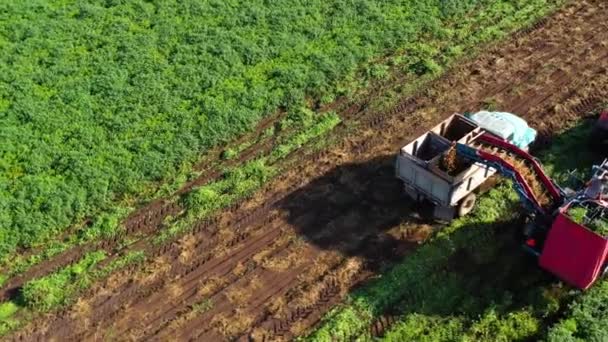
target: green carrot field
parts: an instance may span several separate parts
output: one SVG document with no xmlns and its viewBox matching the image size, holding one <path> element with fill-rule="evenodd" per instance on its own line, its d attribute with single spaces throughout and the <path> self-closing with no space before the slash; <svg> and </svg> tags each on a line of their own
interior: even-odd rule
<svg viewBox="0 0 608 342">
<path fill-rule="evenodd" d="M 445 22 L 457 20 L 475 6 L 484 6 L 492 1 L 300 1 L 36 1 L 1 2 L 0 10 L 0 256 L 35 245 L 116 205 L 129 206 L 136 204 L 138 198 L 175 176 L 177 171 L 189 170 L 200 155 L 211 147 L 225 142 L 252 128 L 260 119 L 272 113 L 332 102 L 337 96 L 351 93 L 367 80 L 355 72 L 382 73 L 369 63 L 442 32 Z M 407 59 L 403 66 L 421 73 L 433 67 L 424 48 Z M 525 6 L 525 1 L 517 1 L 513 6 Z"/>
<path fill-rule="evenodd" d="M 581 17 L 597 20 L 606 5 L 589 0 L 580 9 L 567 0 L 250 0 L 62 0 L 0 1 L 0 334 L 3 338 L 73 340 L 127 336 L 142 340 L 186 337 L 196 340 L 238 340 L 263 332 L 268 340 L 331 341 L 608 341 L 608 311 L 604 305 L 608 282 L 601 280 L 585 293 L 569 287 L 542 270 L 522 250 L 516 235 L 526 215 L 507 180 L 480 197 L 473 213 L 444 226 L 402 258 L 358 256 L 356 243 L 380 244 L 388 225 L 381 197 L 387 179 L 381 177 L 389 141 L 396 152 L 414 132 L 432 124 L 430 118 L 442 117 L 448 94 L 460 94 L 452 106 L 468 110 L 516 108 L 545 135 L 547 127 L 560 127 L 549 142 L 533 152 L 559 184 L 567 183 L 570 170 L 585 180 L 598 156 L 580 147 L 590 133 L 592 121 L 580 118 L 596 113 L 606 97 L 588 93 L 587 70 L 571 75 L 578 62 L 558 60 L 557 39 L 550 32 L 548 45 L 534 40 L 534 30 L 558 30 Z M 601 23 L 590 33 L 576 26 L 562 32 L 583 35 L 586 43 L 605 48 Z M 505 67 L 501 44 L 526 52 L 520 65 Z M 370 327 L 388 315 L 394 321 L 377 337 Z M 563 108 L 573 109 L 579 101 L 593 103 L 566 118 Z M 553 94 L 532 94 L 554 83 L 564 86 Z M 434 223 L 415 218 L 416 228 L 430 228 Z M 568 121 L 551 126 L 551 113 Z M 582 50 L 602 64 L 599 52 Z M 607 80 L 596 72 L 598 89 Z M 477 84 L 458 89 L 470 79 Z M 345 234 L 340 242 L 331 231 Z M 579 94 L 573 84 L 586 87 Z M 445 81 L 452 89 L 436 86 Z"/>
</svg>

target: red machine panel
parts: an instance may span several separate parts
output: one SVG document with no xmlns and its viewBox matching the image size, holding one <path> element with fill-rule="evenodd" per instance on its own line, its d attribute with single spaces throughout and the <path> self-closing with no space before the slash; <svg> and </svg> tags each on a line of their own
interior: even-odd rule
<svg viewBox="0 0 608 342">
<path fill-rule="evenodd" d="M 608 252 L 608 240 L 599 235 L 576 223 L 561 212 L 556 218 L 549 232 L 541 255 L 539 261 L 540 266 L 549 271 L 570 284 L 581 289 L 586 289 L 592 285 L 597 278 L 601 275 Z"/>
</svg>

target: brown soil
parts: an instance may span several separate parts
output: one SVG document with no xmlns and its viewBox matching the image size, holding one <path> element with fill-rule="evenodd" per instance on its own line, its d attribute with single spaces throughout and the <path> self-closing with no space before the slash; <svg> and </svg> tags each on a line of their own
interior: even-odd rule
<svg viewBox="0 0 608 342">
<path fill-rule="evenodd" d="M 311 154 L 296 153 L 288 158 L 291 168 L 253 197 L 227 211 L 215 220 L 199 223 L 181 242 L 155 247 L 142 242 L 139 247 L 166 259 L 158 265 L 146 264 L 147 275 L 140 270 L 126 270 L 99 284 L 81 296 L 78 306 L 36 321 L 11 337 L 32 340 L 97 340 L 107 338 L 146 340 L 288 340 L 310 328 L 354 286 L 372 276 L 386 264 L 407 256 L 428 234 L 429 227 L 419 218 L 415 206 L 400 196 L 401 186 L 394 178 L 393 157 L 397 149 L 452 113 L 476 110 L 489 99 L 502 110 L 519 114 L 541 133 L 541 143 L 548 143 L 552 135 L 585 115 L 608 96 L 608 11 L 604 2 L 584 0 L 570 5 L 534 29 L 518 34 L 510 41 L 489 49 L 475 60 L 460 65 L 416 96 L 405 98 L 393 109 L 380 114 L 362 109 L 366 104 L 345 105 L 341 111 L 347 124 L 340 125 L 334 133 L 342 141 L 325 151 Z M 209 303 L 202 311 L 196 303 Z"/>
</svg>

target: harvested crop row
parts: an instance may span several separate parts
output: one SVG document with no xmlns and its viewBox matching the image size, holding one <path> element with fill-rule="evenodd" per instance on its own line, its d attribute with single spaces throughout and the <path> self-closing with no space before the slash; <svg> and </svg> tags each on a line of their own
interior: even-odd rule
<svg viewBox="0 0 608 342">
<path fill-rule="evenodd" d="M 548 192 L 541 182 L 540 177 L 535 171 L 533 167 L 528 164 L 528 162 L 498 147 L 482 143 L 473 144 L 473 147 L 499 157 L 514 167 L 514 168 L 523 178 L 532 191 L 534 196 L 542 207 L 549 208 L 553 205 L 552 201 Z"/>
</svg>

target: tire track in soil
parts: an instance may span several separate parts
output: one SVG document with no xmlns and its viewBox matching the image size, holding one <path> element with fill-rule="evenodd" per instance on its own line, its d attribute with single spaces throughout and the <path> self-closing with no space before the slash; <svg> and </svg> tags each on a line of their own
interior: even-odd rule
<svg viewBox="0 0 608 342">
<path fill-rule="evenodd" d="M 345 240 L 341 241 L 342 246 L 340 248 L 343 254 L 352 255 L 361 255 L 365 253 L 365 260 L 370 261 L 375 258 L 381 259 L 374 254 L 379 254 L 379 251 L 371 253 L 372 248 L 366 243 L 370 240 L 364 238 L 362 239 L 356 236 L 348 235 L 348 230 L 353 228 L 347 224 L 343 224 L 332 229 L 331 234 L 327 239 L 335 240 L 335 236 L 344 236 Z M 265 309 L 258 303 L 248 303 L 239 305 L 239 307 L 244 308 L 249 312 L 249 315 L 255 317 L 254 322 L 263 319 Z M 302 263 L 303 271 L 311 267 L 316 266 L 316 261 L 317 255 L 304 252 L 299 257 Z M 285 288 L 283 292 L 279 293 L 275 292 L 268 294 L 265 287 L 263 290 L 252 295 L 255 298 L 275 298 L 278 296 L 284 296 L 289 289 L 295 287 L 292 283 L 289 288 Z M 203 316 L 197 318 L 186 326 L 180 329 L 181 332 L 196 331 L 195 327 L 199 326 L 207 319 Z M 346 217 L 350 215 L 354 212 L 366 212 L 365 206 L 361 206 L 357 208 L 353 208 L 341 216 L 334 217 L 333 222 L 337 224 L 344 221 Z M 387 221 L 388 225 L 394 225 L 395 218 L 390 216 L 374 215 L 364 221 L 371 222 L 383 220 Z M 361 237 L 372 237 L 378 232 L 375 228 L 380 224 L 369 224 L 370 229 L 360 231 Z M 280 278 L 290 278 L 295 279 L 299 273 L 292 270 L 285 270 L 280 276 Z M 209 340 L 210 336 L 206 335 L 208 331 L 207 329 L 204 336 L 199 336 L 194 338 L 205 340 Z M 309 245 L 309 249 L 318 251 L 318 247 Z M 379 204 L 368 204 L 370 208 Z M 390 208 L 395 209 L 399 207 L 395 205 Z M 328 227 L 333 223 L 323 226 Z M 326 234 L 325 230 L 321 233 Z M 384 254 L 384 258 L 388 257 Z M 371 212 L 371 209 L 366 210 Z M 260 302 L 265 304 L 265 301 Z"/>
<path fill-rule="evenodd" d="M 352 200 L 342 204 L 338 207 L 325 208 L 318 210 L 318 216 L 314 223 L 315 226 L 322 227 L 326 226 L 330 221 L 335 220 L 335 214 L 341 210 L 349 209 L 352 205 L 356 204 L 356 200 Z M 231 260 L 234 265 L 238 262 L 244 262 L 241 259 L 232 257 L 227 258 L 225 257 L 221 257 L 222 261 Z M 191 290 L 188 286 L 195 286 L 195 283 L 187 279 L 190 282 L 179 282 L 179 287 L 185 287 Z M 278 222 L 275 226 L 279 229 L 283 229 L 289 225 L 283 222 Z M 252 245 L 251 243 L 247 243 L 247 249 L 258 250 L 262 247 Z M 294 214 L 298 216 L 308 216 L 310 215 L 306 212 Z M 195 279 L 200 277 L 202 271 L 192 275 Z M 142 303 L 143 306 L 142 311 L 149 312 L 149 308 L 145 308 L 145 303 Z M 153 297 L 147 301 L 157 302 Z M 266 233 L 270 234 L 275 231 L 270 230 Z M 162 294 L 157 297 L 162 299 Z M 281 216 L 277 220 L 282 221 Z M 303 208 L 310 209 L 305 207 Z M 127 321 L 128 317 L 126 317 Z"/>
<path fill-rule="evenodd" d="M 113 300 L 114 302 L 123 303 L 123 302 L 120 298 L 114 297 Z M 124 296 L 130 297 L 132 296 L 132 292 L 128 291 L 125 291 L 126 295 Z M 159 288 L 155 287 L 157 284 L 153 284 L 149 286 L 152 287 L 154 286 L 154 288 L 153 291 L 157 291 L 158 289 Z M 104 312 L 105 315 L 105 311 L 98 308 L 98 309 L 94 310 L 99 314 L 100 312 Z M 324 215 L 328 218 L 332 218 L 334 216 L 330 215 Z M 145 291 L 146 293 L 150 293 L 152 291 Z M 333 209 L 329 211 L 335 211 L 335 209 Z M 133 285 L 132 287 L 138 287 L 134 285 Z"/>
<path fill-rule="evenodd" d="M 367 252 L 367 258 L 364 267 L 345 277 L 343 269 L 348 269 L 348 264 L 352 259 L 344 258 L 339 265 L 329 271 L 317 280 L 300 285 L 316 294 L 315 299 L 302 305 L 298 299 L 302 298 L 288 293 L 284 295 L 286 303 L 285 310 L 280 317 L 275 317 L 267 312 L 267 308 L 256 307 L 250 310 L 261 313 L 250 331 L 240 336 L 238 340 L 245 341 L 251 340 L 260 341 L 290 340 L 302 332 L 300 327 L 307 327 L 318 321 L 327 310 L 337 303 L 353 287 L 377 273 L 381 266 L 389 260 L 395 261 L 403 257 L 413 250 L 418 243 L 406 241 L 400 241 L 390 237 L 381 235 L 379 240 L 374 241 L 367 239 L 361 242 L 358 248 Z M 206 340 L 207 336 L 199 336 L 193 339 Z M 398 243 L 400 248 L 395 248 Z"/>
<path fill-rule="evenodd" d="M 545 20 L 536 30 L 537 35 L 531 37 L 526 43 L 530 45 L 526 49 L 521 43 L 526 39 L 521 35 L 516 35 L 516 39 L 508 48 L 500 47 L 491 50 L 498 56 L 483 58 L 473 68 L 473 74 L 479 73 L 479 66 L 483 66 L 489 69 L 485 72 L 491 75 L 499 73 L 499 69 L 507 63 L 504 58 L 510 58 L 514 61 L 508 66 L 513 69 L 512 76 L 497 78 L 480 97 L 484 99 L 503 92 L 512 87 L 513 83 L 530 84 L 547 65 L 569 59 L 572 54 L 563 52 L 568 49 L 575 51 L 579 48 L 572 45 L 559 44 L 560 37 L 572 35 L 571 31 L 582 25 L 586 26 L 582 37 L 576 42 L 580 45 L 587 46 L 592 43 L 597 44 L 599 39 L 595 36 L 606 33 L 605 19 L 598 17 L 593 17 L 593 10 L 582 5 L 573 11 L 564 10 L 553 17 Z M 570 20 L 571 24 L 554 31 L 546 27 L 560 20 Z M 534 65 L 530 66 L 517 61 L 529 61 L 534 57 Z M 477 107 L 480 103 L 468 103 L 465 107 Z M 521 56 L 522 52 L 528 55 L 517 59 L 512 56 Z M 567 13 L 571 16 L 564 17 Z"/>
<path fill-rule="evenodd" d="M 174 320 L 179 318 L 188 312 L 188 308 L 182 304 L 191 303 L 197 296 L 197 282 L 194 286 L 184 289 L 185 286 L 178 285 L 182 292 L 181 296 L 168 303 L 170 310 L 161 312 L 151 313 L 156 315 L 154 319 L 146 323 L 141 330 L 146 333 L 136 334 L 139 338 L 149 340 L 147 336 L 155 334 L 158 330 L 163 328 L 170 324 Z M 214 278 L 222 279 L 222 283 L 226 282 L 230 284 L 241 282 L 255 272 L 257 277 L 259 272 L 259 265 L 251 260 L 251 255 L 250 257 L 240 261 L 238 265 L 245 265 L 243 273 L 239 272 L 235 274 L 236 268 L 232 268 L 226 269 L 224 274 L 214 274 Z M 209 295 L 202 299 L 210 299 L 214 304 L 214 309 L 219 308 L 216 304 L 216 298 L 224 296 L 223 292 L 227 287 L 220 287 L 213 290 Z M 278 245 L 267 257 L 273 257 L 278 253 L 285 250 L 290 243 Z M 114 330 L 121 335 L 127 334 L 121 330 Z M 129 308 L 131 314 L 135 309 Z M 153 301 L 153 299 L 149 299 L 148 302 Z M 177 304 L 170 304 L 175 301 Z M 152 330 L 147 329 L 152 326 Z"/>
<path fill-rule="evenodd" d="M 269 245 L 275 240 L 280 238 L 285 233 L 280 229 L 272 230 L 272 234 L 263 235 L 255 244 L 246 247 L 233 254 L 231 253 L 227 256 L 232 259 L 229 264 L 220 260 L 220 264 L 207 270 L 198 269 L 194 272 L 187 274 L 182 281 L 175 283 L 182 293 L 178 298 L 166 298 L 164 294 L 147 298 L 137 306 L 129 307 L 128 312 L 120 312 L 125 315 L 127 320 L 134 312 L 147 312 L 148 315 L 141 323 L 147 324 L 152 327 L 163 325 L 173 317 L 175 316 L 176 312 L 182 310 L 182 305 L 187 304 L 190 299 L 196 294 L 197 288 L 200 284 L 201 273 L 204 272 L 205 279 L 218 278 L 223 282 L 227 280 L 235 282 L 240 279 L 233 274 L 237 266 L 249 263 L 259 249 Z M 150 302 L 154 302 L 155 307 L 161 306 L 161 308 L 154 312 L 148 312 L 146 310 Z M 280 251 L 284 248 L 287 248 L 288 244 L 282 244 L 274 247 Z M 123 330 L 115 329 L 118 332 L 122 334 Z M 217 292 L 225 289 L 225 287 L 221 287 Z M 163 305 L 158 305 L 157 299 Z"/>
<path fill-rule="evenodd" d="M 134 293 L 144 293 L 143 295 L 139 295 L 136 297 L 140 298 L 145 296 L 145 294 L 150 294 L 153 292 L 158 290 L 163 283 L 157 282 L 148 286 L 152 290 L 148 291 L 143 290 L 138 284 L 131 284 L 127 289 L 123 289 L 122 296 L 113 296 L 110 303 L 104 303 L 108 306 L 112 306 L 119 307 L 124 304 L 123 299 L 127 299 L 132 298 Z M 257 216 L 258 219 L 266 218 L 259 214 L 265 214 L 269 210 L 270 206 L 266 208 L 262 207 L 251 213 L 244 218 L 242 223 L 249 224 L 256 221 L 251 218 Z M 175 257 L 176 250 L 174 248 L 170 250 L 164 250 L 163 253 L 167 253 L 171 254 Z M 183 272 L 190 272 L 194 270 L 188 269 L 179 268 L 175 272 L 179 270 Z M 99 313 L 101 312 L 105 313 L 106 311 L 99 308 L 95 311 Z M 237 229 L 240 224 L 237 220 L 236 225 Z M 281 199 L 280 196 L 276 198 L 277 201 Z M 62 322 L 61 327 L 64 327 L 64 322 Z M 229 245 L 233 245 L 230 242 Z M 208 225 L 202 225 L 205 226 L 210 226 Z M 206 262 L 207 260 L 203 260 Z"/>
<path fill-rule="evenodd" d="M 151 282 L 143 284 L 135 281 L 128 281 L 117 289 L 116 293 L 109 293 L 99 298 L 91 304 L 95 309 L 95 313 L 101 317 L 114 318 L 124 309 L 128 303 L 145 299 L 166 287 L 168 278 L 164 277 L 167 274 L 162 274 Z M 178 262 L 179 253 L 180 251 L 175 244 L 160 248 L 154 255 L 164 255 L 170 258 L 168 262 L 172 267 L 166 273 L 184 277 L 195 271 L 200 267 L 206 266 L 208 261 L 212 261 L 212 256 L 205 252 L 204 247 L 209 247 L 207 243 L 201 243 L 196 246 L 194 252 L 201 252 L 203 257 L 188 265 L 183 265 Z M 65 313 L 60 313 L 54 324 L 58 328 L 54 331 L 54 335 L 59 336 L 63 340 L 71 336 L 70 330 L 78 331 L 78 324 L 74 324 L 69 316 Z M 236 234 L 236 236 L 225 243 L 225 246 L 236 248 L 243 247 L 242 237 L 244 235 Z M 212 224 L 205 223 L 198 226 L 208 229 L 215 226 Z M 205 236 L 213 237 L 216 232 L 210 231 L 206 231 Z M 276 237 L 279 232 L 273 231 L 276 236 L 262 236 L 261 238 L 267 237 L 267 241 L 271 241 L 271 237 Z M 121 275 L 128 276 L 131 270 L 127 270 Z M 39 339 L 44 339 L 44 332 L 40 332 Z M 90 295 L 96 292 L 96 289 L 91 289 Z M 233 253 L 242 252 L 242 250 L 238 250 Z M 250 219 L 246 216 L 245 220 Z M 256 215 L 255 211 L 252 215 Z"/>
<path fill-rule="evenodd" d="M 377 150 L 377 143 L 382 143 L 384 137 L 380 137 L 372 140 L 373 143 L 365 143 L 365 141 L 370 141 L 363 139 L 358 141 L 353 139 L 346 144 L 342 144 L 341 149 L 350 149 L 350 155 L 355 155 L 356 158 L 365 153 L 370 154 L 370 150 Z M 394 125 L 395 118 L 387 115 L 383 118 L 382 116 L 376 117 L 366 122 L 369 125 L 370 129 L 377 128 L 383 126 L 389 126 Z M 416 100 L 407 100 L 403 102 L 397 107 L 400 109 L 408 107 L 414 107 L 415 110 L 424 110 L 426 107 L 420 104 L 418 99 Z M 421 127 L 432 121 L 421 116 L 418 124 L 416 124 L 416 128 Z M 413 136 L 411 128 L 401 131 L 403 135 Z M 319 157 L 320 160 L 327 159 L 335 156 L 330 153 Z M 546 29 L 548 30 L 549 23 L 544 29 L 535 32 L 537 33 Z M 396 131 L 397 127 L 390 130 L 392 131 Z M 559 89 L 556 89 L 555 93 L 559 93 Z M 474 74 L 469 76 L 474 77 Z M 566 80 L 564 84 L 568 83 Z M 398 122 L 396 126 L 400 125 Z M 395 119 L 399 119 L 399 115 L 398 117 Z M 390 121 L 386 119 L 391 119 Z"/>
<path fill-rule="evenodd" d="M 223 300 L 219 297 L 217 303 L 213 307 L 218 309 L 203 314 L 204 320 L 198 319 L 191 329 L 186 328 L 182 330 L 176 335 L 178 340 L 183 340 L 187 339 L 189 335 L 195 336 L 194 339 L 205 340 L 217 340 L 218 335 L 216 331 L 218 323 L 217 317 L 221 317 L 230 322 L 226 327 L 229 331 L 233 330 L 238 321 L 234 321 L 234 305 L 229 299 Z M 239 305 L 260 306 L 272 299 L 283 294 L 297 278 L 299 273 L 305 269 L 303 265 L 298 265 L 291 270 L 288 274 L 282 274 L 262 269 L 257 274 L 263 284 L 267 284 L 265 291 L 254 296 L 250 296 L 251 299 L 246 303 Z M 241 321 L 243 316 L 247 320 L 256 320 L 245 313 L 240 313 Z M 201 321 L 211 322 L 209 326 L 201 325 Z M 303 257 L 310 257 L 309 255 L 303 254 Z M 229 312 L 229 317 L 223 314 Z M 155 340 L 165 340 L 157 337 Z"/>
</svg>

